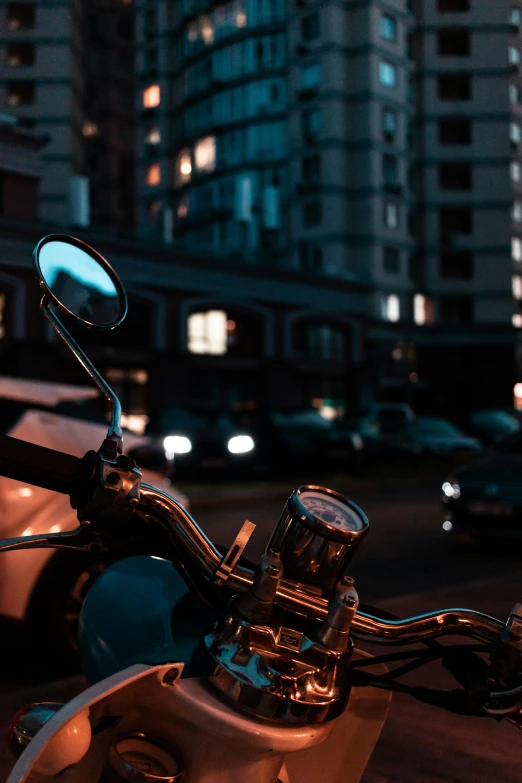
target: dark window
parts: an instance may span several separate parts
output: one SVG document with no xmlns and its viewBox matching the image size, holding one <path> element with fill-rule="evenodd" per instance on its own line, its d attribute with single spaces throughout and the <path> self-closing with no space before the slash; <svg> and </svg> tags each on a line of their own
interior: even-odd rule
<svg viewBox="0 0 522 783">
<path fill-rule="evenodd" d="M 382 116 L 382 130 L 384 139 L 390 143 L 394 141 L 397 133 L 397 113 L 394 109 L 384 106 Z"/>
<path fill-rule="evenodd" d="M 473 279 L 474 258 L 472 253 L 468 252 L 442 252 L 439 257 L 439 268 L 440 276 L 445 278 L 460 279 Z"/>
<path fill-rule="evenodd" d="M 299 246 L 299 255 L 300 265 L 302 270 L 314 273 L 321 273 L 323 269 L 323 255 L 322 248 L 311 245 L 310 243 L 302 242 Z"/>
<path fill-rule="evenodd" d="M 473 302 L 471 298 L 465 297 L 442 297 L 439 301 L 439 320 L 442 325 L 453 327 L 459 327 L 470 326 L 473 321 Z"/>
<path fill-rule="evenodd" d="M 0 214 L 6 218 L 36 220 L 38 216 L 38 183 L 37 179 L 16 174 L 7 173 L 2 172 L 0 175 Z"/>
<path fill-rule="evenodd" d="M 396 274 L 400 273 L 400 252 L 397 248 L 391 247 L 383 247 L 383 265 L 384 271 L 390 274 Z"/>
<path fill-rule="evenodd" d="M 7 65 L 13 67 L 32 66 L 34 63 L 34 47 L 32 44 L 24 43 L 9 43 L 6 48 L 6 59 Z"/>
<path fill-rule="evenodd" d="M 470 53 L 470 36 L 469 31 L 465 28 L 446 28 L 439 30 L 438 36 L 438 53 L 442 56 L 468 56 Z"/>
<path fill-rule="evenodd" d="M 309 182 L 317 182 L 321 176 L 321 159 L 320 155 L 311 155 L 303 158 L 302 161 L 302 176 L 304 181 Z"/>
<path fill-rule="evenodd" d="M 440 100 L 469 100 L 471 97 L 471 79 L 469 73 L 444 73 L 439 75 L 438 80 L 438 95 Z"/>
<path fill-rule="evenodd" d="M 320 133 L 322 125 L 322 120 L 321 111 L 318 109 L 311 109 L 303 112 L 302 118 L 303 126 L 303 136 L 308 140 L 315 139 Z"/>
<path fill-rule="evenodd" d="M 470 0 L 438 0 L 438 8 L 439 12 L 465 12 L 470 10 Z"/>
<path fill-rule="evenodd" d="M 395 186 L 398 182 L 398 157 L 389 153 L 384 153 L 382 161 L 383 171 L 383 182 L 385 186 L 390 185 Z"/>
<path fill-rule="evenodd" d="M 303 222 L 305 226 L 316 226 L 322 223 L 322 203 L 319 201 L 311 201 L 303 204 L 302 213 L 303 211 Z"/>
<path fill-rule="evenodd" d="M 447 162 L 439 165 L 438 174 L 439 188 L 449 190 L 467 190 L 471 189 L 472 183 L 472 167 L 470 163 Z"/>
<path fill-rule="evenodd" d="M 414 33 L 409 33 L 407 37 L 407 57 L 411 60 L 415 60 L 416 52 L 416 38 Z"/>
<path fill-rule="evenodd" d="M 340 328 L 322 323 L 316 324 L 298 324 L 295 331 L 294 338 L 294 344 L 296 352 L 299 356 L 318 361 L 341 362 L 345 356 L 345 338 L 344 333 Z"/>
<path fill-rule="evenodd" d="M 273 82 L 270 86 L 270 99 L 272 104 L 276 104 L 279 103 L 280 94 L 279 91 L 279 86 L 277 82 Z"/>
<path fill-rule="evenodd" d="M 33 104 L 35 100 L 35 86 L 33 82 L 21 82 L 12 82 L 7 84 L 7 98 L 9 106 L 28 105 Z"/>
<path fill-rule="evenodd" d="M 311 41 L 320 37 L 320 27 L 319 14 L 315 12 L 303 18 L 301 22 L 301 38 L 305 41 Z"/>
<path fill-rule="evenodd" d="M 472 233 L 473 227 L 473 214 L 471 208 L 467 207 L 444 207 L 439 210 L 439 229 L 442 239 L 451 235 L 468 235 Z"/>
<path fill-rule="evenodd" d="M 469 118 L 461 117 L 447 117 L 439 119 L 439 143 L 444 144 L 469 145 L 471 142 L 471 122 Z"/>
<path fill-rule="evenodd" d="M 6 10 L 6 21 L 8 30 L 29 29 L 33 28 L 35 24 L 35 5 L 28 3 L 8 3 Z"/>
<path fill-rule="evenodd" d="M 133 28 L 131 20 L 120 20 L 117 26 L 117 30 L 118 36 L 122 39 L 126 41 L 133 41 Z"/>
</svg>

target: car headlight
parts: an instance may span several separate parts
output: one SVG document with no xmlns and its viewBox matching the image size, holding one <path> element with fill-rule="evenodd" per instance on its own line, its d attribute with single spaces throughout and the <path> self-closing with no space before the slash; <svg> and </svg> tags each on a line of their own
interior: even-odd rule
<svg viewBox="0 0 522 783">
<path fill-rule="evenodd" d="M 189 438 L 185 436 L 175 435 L 171 435 L 164 438 L 163 444 L 167 458 L 172 459 L 175 454 L 184 454 L 189 453 L 192 449 L 192 444 Z"/>
<path fill-rule="evenodd" d="M 248 435 L 239 435 L 231 438 L 228 442 L 227 447 L 230 453 L 235 454 L 240 454 L 247 453 L 253 450 L 255 446 L 254 440 Z"/>
<path fill-rule="evenodd" d="M 461 489 L 458 483 L 454 479 L 450 479 L 443 483 L 442 488 L 443 493 L 446 498 L 455 500 L 460 498 L 461 494 Z"/>
</svg>

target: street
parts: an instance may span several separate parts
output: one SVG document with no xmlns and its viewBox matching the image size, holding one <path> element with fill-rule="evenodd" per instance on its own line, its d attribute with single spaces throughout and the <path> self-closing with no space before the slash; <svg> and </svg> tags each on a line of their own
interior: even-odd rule
<svg viewBox="0 0 522 783">
<path fill-rule="evenodd" d="M 370 517 L 370 532 L 354 562 L 352 572 L 362 603 L 373 603 L 402 616 L 457 605 L 484 611 L 504 619 L 515 602 L 522 597 L 522 553 L 511 547 L 487 549 L 454 544 L 442 531 L 437 493 L 417 490 L 405 495 L 390 493 L 376 497 L 354 497 Z M 519 768 L 521 734 L 515 727 L 485 719 L 465 718 L 395 695 L 387 724 L 362 783 L 435 783 L 455 781 L 462 783 L 490 783 L 495 779 L 510 783 L 521 780 Z M 253 558 L 262 551 L 282 509 L 282 503 L 259 504 L 251 502 L 230 509 L 202 510 L 195 514 L 199 523 L 212 538 L 225 545 L 231 543 L 243 521 L 249 519 L 258 525 L 246 553 Z M 4 684 L 0 698 L 0 731 L 3 735 L 14 711 L 29 700 L 67 698 L 85 686 L 81 677 L 59 684 L 44 684 L 19 691 L 24 684 L 18 675 L 15 691 L 5 676 L 7 660 L 4 667 Z M 453 681 L 433 668 L 420 670 L 423 684 L 433 687 L 456 688 Z M 11 764 L 3 747 L 0 756 L 0 780 L 5 781 Z"/>
</svg>

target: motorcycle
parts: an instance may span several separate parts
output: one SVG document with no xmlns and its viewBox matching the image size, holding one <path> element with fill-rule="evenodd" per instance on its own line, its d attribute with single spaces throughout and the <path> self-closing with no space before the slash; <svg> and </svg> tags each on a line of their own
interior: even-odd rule
<svg viewBox="0 0 522 783">
<path fill-rule="evenodd" d="M 100 254 L 76 238 L 54 234 L 41 239 L 34 252 L 35 271 L 42 290 L 41 311 L 111 404 L 111 423 L 99 451 L 89 451 L 81 459 L 6 436 L 0 436 L 0 474 L 68 495 L 80 521 L 76 530 L 0 540 L 0 551 L 46 547 L 86 551 L 97 555 L 131 549 L 139 553 L 110 566 L 88 592 L 79 622 L 79 655 L 90 687 L 66 704 L 35 703 L 16 715 L 10 729 L 10 745 L 18 758 L 7 783 L 37 783 L 57 777 L 66 782 L 163 781 L 191 783 L 309 783 L 358 783 L 377 743 L 394 690 L 458 714 L 506 720 L 522 728 L 522 604 L 516 604 L 506 623 L 472 610 L 451 609 L 400 619 L 361 604 L 350 571 L 351 560 L 369 532 L 368 518 L 356 504 L 332 489 L 308 484 L 291 493 L 259 563 L 251 563 L 242 555 L 255 526 L 247 519 L 227 552 L 213 544 L 181 504 L 162 490 L 144 483 L 135 460 L 122 455 L 121 404 L 70 334 L 58 314 L 64 314 L 87 327 L 111 330 L 123 321 L 127 307 L 124 289 L 114 270 Z M 449 692 L 400 682 L 402 675 L 439 659 L 459 684 Z M 381 655 L 371 655 L 358 646 L 366 642 L 393 648 Z M 463 636 L 469 643 L 439 643 L 438 637 Z"/>
</svg>

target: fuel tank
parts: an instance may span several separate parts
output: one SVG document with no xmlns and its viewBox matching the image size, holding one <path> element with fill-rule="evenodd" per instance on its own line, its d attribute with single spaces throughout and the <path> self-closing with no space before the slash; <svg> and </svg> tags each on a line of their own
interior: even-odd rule
<svg viewBox="0 0 522 783">
<path fill-rule="evenodd" d="M 83 606 L 79 627 L 79 650 L 83 671 L 90 685 L 136 663 L 157 665 L 168 662 L 183 662 L 185 666 L 182 676 L 189 677 L 198 675 L 198 668 L 193 659 L 195 648 L 203 635 L 209 633 L 216 619 L 214 614 L 191 592 L 170 561 L 156 557 L 136 556 L 119 561 L 102 573 L 89 591 Z"/>
</svg>

